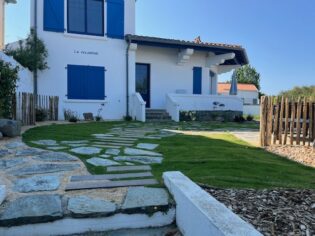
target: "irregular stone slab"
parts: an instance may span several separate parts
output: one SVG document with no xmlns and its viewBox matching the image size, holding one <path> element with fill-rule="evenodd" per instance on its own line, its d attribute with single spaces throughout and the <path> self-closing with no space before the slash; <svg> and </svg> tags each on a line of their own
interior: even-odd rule
<svg viewBox="0 0 315 236">
<path fill-rule="evenodd" d="M 97 137 L 113 137 L 113 135 L 111 134 L 92 134 L 92 136 Z"/>
<path fill-rule="evenodd" d="M 134 180 L 114 181 L 105 181 L 85 182 L 72 182 L 66 186 L 66 191 L 76 190 L 91 189 L 100 189 L 121 187 L 138 186 L 155 185 L 159 183 L 154 179 L 144 179 L 142 180 Z"/>
<path fill-rule="evenodd" d="M 0 159 L 0 169 L 4 170 L 10 168 L 25 164 L 27 161 L 26 159 L 22 158 L 8 158 L 6 159 Z"/>
<path fill-rule="evenodd" d="M 66 171 L 72 171 L 81 167 L 80 166 L 79 164 L 38 164 L 38 165 L 22 167 L 16 170 L 10 172 L 10 174 L 17 176 L 29 175 L 38 174 L 50 173 Z"/>
<path fill-rule="evenodd" d="M 35 157 L 32 158 L 35 160 L 49 162 L 69 162 L 76 161 L 80 160 L 78 158 L 71 155 L 67 153 L 59 152 L 46 152 L 48 153 L 44 153 Z"/>
<path fill-rule="evenodd" d="M 32 156 L 37 155 L 44 152 L 43 150 L 32 148 L 28 148 L 26 149 L 19 150 L 16 152 L 16 156 Z"/>
<path fill-rule="evenodd" d="M 4 119 L 0 119 L 0 131 L 3 135 L 4 136 L 11 137 L 15 137 L 20 135 L 21 133 L 21 122 L 19 121 Z"/>
<path fill-rule="evenodd" d="M 161 188 L 156 188 L 136 187 L 132 187 L 130 188 L 129 188 L 124 202 L 122 208 L 123 209 L 141 208 L 153 206 L 165 206 L 169 204 L 169 198 L 168 194 L 166 190 Z"/>
<path fill-rule="evenodd" d="M 84 144 L 90 142 L 87 140 L 78 140 L 76 141 L 61 141 L 61 144 L 67 144 L 65 145 L 72 144 Z"/>
<path fill-rule="evenodd" d="M 100 156 L 100 157 L 105 158 L 110 158 L 112 156 L 105 154 L 101 155 Z"/>
<path fill-rule="evenodd" d="M 144 156 L 117 156 L 112 158 L 116 161 L 132 162 L 136 162 L 144 164 L 158 164 L 162 163 L 163 159 L 162 157 Z"/>
<path fill-rule="evenodd" d="M 151 177 L 153 176 L 151 172 L 143 172 L 139 173 L 134 173 L 118 174 L 114 174 L 96 175 L 78 176 L 72 176 L 70 181 L 73 182 L 84 181 L 88 181 L 107 180 L 119 179 L 134 178 L 138 178 Z"/>
<path fill-rule="evenodd" d="M 71 212 L 73 216 L 77 216 L 80 217 L 89 215 L 98 216 L 115 212 L 117 208 L 115 204 L 111 202 L 98 199 L 91 198 L 87 196 L 75 196 L 77 197 L 72 197 L 69 199 L 67 209 Z"/>
<path fill-rule="evenodd" d="M 139 166 L 119 166 L 107 167 L 107 172 L 117 172 L 134 171 L 150 171 L 151 169 L 151 167 L 147 165 L 143 165 Z"/>
<path fill-rule="evenodd" d="M 52 150 L 58 151 L 59 150 L 63 150 L 67 148 L 68 147 L 60 146 L 53 146 L 51 147 L 47 147 L 47 149 Z"/>
<path fill-rule="evenodd" d="M 94 157 L 92 158 L 87 160 L 87 164 L 88 163 L 95 166 L 101 166 L 105 167 L 109 166 L 120 165 L 120 163 L 116 162 L 111 160 L 105 159 Z"/>
<path fill-rule="evenodd" d="M 130 155 L 136 155 L 151 156 L 162 156 L 162 154 L 154 152 L 142 150 L 140 149 L 129 148 L 125 148 L 125 151 L 124 149 L 125 154 Z"/>
<path fill-rule="evenodd" d="M 125 162 L 126 165 L 131 165 L 131 166 L 136 164 L 129 162 Z"/>
<path fill-rule="evenodd" d="M 143 149 L 152 150 L 156 149 L 159 145 L 158 144 L 144 143 L 139 143 L 137 146 L 137 148 Z"/>
<path fill-rule="evenodd" d="M 113 148 L 118 149 L 116 148 L 120 148 L 123 146 L 109 145 L 91 145 L 94 147 L 103 148 L 107 149 L 108 148 Z"/>
<path fill-rule="evenodd" d="M 97 145 L 112 146 L 121 146 L 130 147 L 134 145 L 133 143 L 124 143 L 108 142 L 95 142 L 92 144 Z"/>
<path fill-rule="evenodd" d="M 14 149 L 22 147 L 23 147 L 27 146 L 22 142 L 18 141 L 14 142 L 12 142 L 5 145 L 6 147 L 10 149 Z"/>
<path fill-rule="evenodd" d="M 3 203 L 6 198 L 6 186 L 4 185 L 0 185 L 0 205 Z"/>
<path fill-rule="evenodd" d="M 0 152 L 0 157 L 3 157 L 10 154 L 9 150 L 5 149 L 1 149 Z"/>
<path fill-rule="evenodd" d="M 60 185 L 59 177 L 57 176 L 35 176 L 33 177 L 24 179 L 20 179 L 15 182 L 14 190 L 19 192 L 26 193 L 30 192 L 47 191 L 53 191 L 58 189 Z"/>
<path fill-rule="evenodd" d="M 107 149 L 105 153 L 111 155 L 119 155 L 120 151 L 119 149 Z"/>
<path fill-rule="evenodd" d="M 67 144 L 68 146 L 73 147 L 84 147 L 88 144 Z"/>
<path fill-rule="evenodd" d="M 106 142 L 106 144 L 111 143 L 121 144 L 121 143 L 125 144 L 129 144 L 132 145 L 136 142 L 135 141 L 131 141 L 119 140 L 109 140 L 95 139 L 94 142 L 103 143 L 105 144 Z"/>
<path fill-rule="evenodd" d="M 135 138 L 131 138 L 115 137 L 101 137 L 100 139 L 100 137 L 97 139 L 104 140 L 119 141 L 124 141 L 129 142 L 127 141 L 134 142 L 138 140 Z"/>
<path fill-rule="evenodd" d="M 147 139 L 151 139 L 156 140 L 154 139 L 159 140 L 163 138 L 159 136 L 146 136 L 143 138 Z"/>
<path fill-rule="evenodd" d="M 39 140 L 37 141 L 32 141 L 33 145 L 34 144 L 45 146 L 53 146 L 57 145 L 57 142 L 54 140 Z"/>
<path fill-rule="evenodd" d="M 71 149 L 70 151 L 77 154 L 88 155 L 99 154 L 101 151 L 101 149 L 96 147 L 79 147 L 77 148 Z"/>
<path fill-rule="evenodd" d="M 17 225 L 28 224 L 46 222 L 62 218 L 63 214 L 61 204 L 61 200 L 59 195 L 30 195 L 32 196 L 27 196 L 19 198 L 15 201 L 11 202 L 0 217 L 0 226 L 15 226 Z"/>
</svg>

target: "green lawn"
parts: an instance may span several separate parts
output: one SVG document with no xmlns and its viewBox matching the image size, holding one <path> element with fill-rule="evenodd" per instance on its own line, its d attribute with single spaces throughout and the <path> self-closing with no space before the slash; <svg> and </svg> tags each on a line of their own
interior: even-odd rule
<svg viewBox="0 0 315 236">
<path fill-rule="evenodd" d="M 164 154 L 164 162 L 160 165 L 153 165 L 153 173 L 160 181 L 163 171 L 181 171 L 192 179 L 197 182 L 219 187 L 252 188 L 271 188 L 275 187 L 294 188 L 315 188 L 315 169 L 301 165 L 265 151 L 259 148 L 253 147 L 229 134 L 210 135 L 206 137 L 200 136 L 191 136 L 182 134 L 160 140 L 154 140 L 154 143 L 160 143 L 160 147 L 156 150 Z M 108 132 L 114 125 L 124 125 L 129 123 L 106 122 L 102 123 L 93 123 L 69 125 L 55 125 L 43 127 L 39 127 L 28 131 L 23 135 L 23 140 L 31 146 L 37 146 L 31 144 L 30 141 L 42 139 L 69 140 L 74 140 L 91 139 L 91 134 Z M 244 124 L 239 125 L 234 123 L 201 123 L 201 130 L 246 128 Z M 104 174 L 106 169 L 93 167 L 87 164 L 89 171 L 95 174 Z M 185 123 L 181 123 L 175 126 L 179 129 L 186 129 L 197 124 Z M 84 162 L 88 157 L 86 156 L 79 156 Z M 154 124 L 162 127 L 169 125 Z M 148 140 L 140 140 L 140 142 L 148 142 Z"/>
</svg>

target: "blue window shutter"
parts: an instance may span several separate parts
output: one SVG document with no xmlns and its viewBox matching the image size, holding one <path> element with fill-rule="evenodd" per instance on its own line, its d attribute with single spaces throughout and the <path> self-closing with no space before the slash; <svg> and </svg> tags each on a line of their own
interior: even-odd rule
<svg viewBox="0 0 315 236">
<path fill-rule="evenodd" d="M 202 86 L 202 68 L 200 67 L 194 67 L 193 70 L 193 94 L 201 94 Z"/>
<path fill-rule="evenodd" d="M 107 36 L 111 38 L 115 38 L 122 39 L 124 38 L 124 0 L 107 0 Z"/>
<path fill-rule="evenodd" d="M 68 65 L 68 99 L 99 100 L 104 100 L 105 96 L 105 68 L 103 67 L 86 66 L 76 65 Z"/>
<path fill-rule="evenodd" d="M 47 31 L 60 32 L 64 32 L 64 0 L 44 0 L 44 30 Z"/>
</svg>

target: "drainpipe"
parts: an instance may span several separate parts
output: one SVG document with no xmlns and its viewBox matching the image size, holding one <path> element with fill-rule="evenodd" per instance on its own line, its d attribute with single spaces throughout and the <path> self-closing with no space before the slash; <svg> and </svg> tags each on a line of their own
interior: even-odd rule
<svg viewBox="0 0 315 236">
<path fill-rule="evenodd" d="M 126 117 L 130 116 L 129 115 L 129 51 L 131 42 L 130 38 L 128 41 L 128 44 L 126 52 L 126 96 L 127 94 L 126 100 L 127 104 L 126 105 Z"/>
<path fill-rule="evenodd" d="M 37 0 L 34 0 L 34 37 L 35 41 L 34 48 L 34 54 L 36 53 L 37 49 Z M 36 67 L 33 72 L 33 81 L 34 91 L 34 95 L 37 95 L 38 91 L 37 84 L 38 76 L 38 72 Z M 37 63 L 36 61 L 35 63 Z"/>
</svg>

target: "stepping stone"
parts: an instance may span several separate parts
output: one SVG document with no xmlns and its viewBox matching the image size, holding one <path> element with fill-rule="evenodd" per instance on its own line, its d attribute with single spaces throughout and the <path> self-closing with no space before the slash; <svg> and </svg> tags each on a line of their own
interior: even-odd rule
<svg viewBox="0 0 315 236">
<path fill-rule="evenodd" d="M 23 193 L 33 192 L 46 191 L 53 191 L 58 189 L 60 185 L 59 177 L 57 176 L 35 176 L 33 177 L 24 179 L 20 179 L 16 181 L 14 186 L 14 190 Z"/>
<path fill-rule="evenodd" d="M 109 166 L 120 165 L 120 163 L 116 162 L 111 160 L 105 159 L 94 157 L 92 158 L 87 160 L 87 164 L 88 163 L 94 166 L 100 166 L 105 167 Z"/>
<path fill-rule="evenodd" d="M 37 155 L 44 152 L 45 151 L 33 148 L 30 148 L 26 149 L 19 150 L 16 152 L 16 156 L 32 156 Z"/>
<path fill-rule="evenodd" d="M 108 145 L 91 145 L 94 147 L 101 148 L 105 148 L 105 149 L 109 148 L 113 148 L 118 149 L 116 148 L 121 148 L 122 146 Z"/>
<path fill-rule="evenodd" d="M 162 154 L 154 152 L 142 150 L 140 149 L 129 148 L 125 148 L 125 151 L 124 149 L 125 154 L 130 155 L 137 155 L 152 156 L 162 156 Z"/>
<path fill-rule="evenodd" d="M 45 146 L 53 146 L 57 145 L 57 142 L 54 140 L 39 140 L 37 141 L 32 141 L 33 145 L 34 144 Z"/>
<path fill-rule="evenodd" d="M 125 162 L 126 165 L 131 165 L 131 166 L 136 164 L 129 162 Z"/>
<path fill-rule="evenodd" d="M 124 144 L 128 144 L 132 145 L 136 142 L 135 141 L 131 141 L 117 140 L 106 140 L 100 139 L 97 139 L 93 140 L 93 142 L 104 143 L 109 144 L 107 143 L 111 143 L 122 144 L 120 143 Z"/>
<path fill-rule="evenodd" d="M 144 164 L 158 164 L 162 163 L 163 159 L 162 157 L 146 156 L 117 156 L 112 158 L 116 161 L 131 162 L 136 162 Z"/>
<path fill-rule="evenodd" d="M 55 151 L 62 150 L 66 149 L 68 147 L 60 146 L 54 146 L 50 147 L 47 147 L 47 149 Z"/>
<path fill-rule="evenodd" d="M 92 134 L 92 136 L 97 137 L 113 137 L 113 135 L 111 134 Z"/>
<path fill-rule="evenodd" d="M 71 155 L 67 153 L 57 152 L 48 152 L 50 153 L 46 153 L 33 157 L 34 160 L 49 162 L 69 162 L 76 161 L 80 160 L 78 158 Z"/>
<path fill-rule="evenodd" d="M 144 143 L 139 143 L 137 146 L 137 148 L 151 150 L 153 150 L 159 146 L 158 144 Z"/>
<path fill-rule="evenodd" d="M 0 207 L 1 205 L 4 201 L 6 198 L 6 186 L 4 185 L 0 185 Z"/>
<path fill-rule="evenodd" d="M 88 144 L 67 144 L 68 146 L 73 147 L 83 147 L 87 145 Z"/>
<path fill-rule="evenodd" d="M 159 136 L 146 136 L 143 138 L 148 139 L 155 139 L 159 140 L 163 138 Z"/>
<path fill-rule="evenodd" d="M 80 147 L 72 149 L 69 151 L 77 154 L 88 155 L 99 154 L 101 151 L 101 149 L 96 147 Z"/>
<path fill-rule="evenodd" d="M 169 196 L 166 190 L 161 188 L 157 188 L 137 187 L 132 187 L 128 189 L 128 191 L 125 200 L 123 204 L 122 209 L 131 209 L 138 208 L 162 206 L 167 206 L 169 203 Z"/>
<path fill-rule="evenodd" d="M 134 142 L 138 140 L 135 138 L 131 138 L 115 137 L 104 137 L 100 138 L 97 138 L 103 140 L 118 141 L 124 141 L 129 142 L 127 141 Z"/>
<path fill-rule="evenodd" d="M 14 149 L 22 147 L 26 147 L 26 146 L 23 142 L 17 141 L 16 142 L 12 142 L 5 145 L 6 147 L 10 149 Z"/>
<path fill-rule="evenodd" d="M 87 196 L 75 196 L 77 197 L 73 197 L 69 198 L 67 209 L 71 212 L 73 216 L 78 217 L 93 215 L 94 218 L 96 214 L 97 216 L 101 216 L 105 214 L 113 213 L 117 210 L 116 204 L 113 203 L 108 201 L 97 199 L 91 198 Z"/>
<path fill-rule="evenodd" d="M 112 156 L 105 154 L 101 155 L 100 156 L 100 157 L 105 158 L 110 158 Z"/>
<path fill-rule="evenodd" d="M 88 182 L 72 182 L 66 186 L 66 191 L 77 190 L 90 189 L 94 189 L 113 188 L 121 187 L 138 186 L 155 185 L 159 183 L 154 179 L 144 179 L 142 180 L 132 180 L 112 181 L 108 181 Z"/>
<path fill-rule="evenodd" d="M 107 149 L 105 153 L 111 155 L 119 155 L 120 151 L 119 149 Z"/>
<path fill-rule="evenodd" d="M 59 195 L 32 195 L 19 198 L 15 201 L 11 202 L 0 217 L 0 226 L 4 226 L 7 227 L 20 225 L 25 224 L 39 223 L 52 221 L 63 217 L 63 213 L 61 203 L 61 199 Z"/>
<path fill-rule="evenodd" d="M 17 176 L 30 175 L 39 174 L 50 173 L 66 171 L 72 171 L 81 167 L 80 166 L 79 164 L 39 164 L 37 165 L 22 167 L 16 170 L 10 172 L 10 174 Z"/>
<path fill-rule="evenodd" d="M 72 176 L 70 181 L 73 182 L 84 181 L 88 181 L 107 180 L 119 179 L 134 178 L 138 178 L 151 177 L 153 176 L 151 172 L 143 172 L 139 173 L 134 173 L 118 174 L 114 174 L 96 175 L 78 176 Z"/>
<path fill-rule="evenodd" d="M 65 145 L 72 144 L 85 144 L 89 142 L 88 140 L 78 140 L 76 141 L 61 141 L 61 144 L 67 144 Z"/>
<path fill-rule="evenodd" d="M 97 145 L 112 146 L 121 146 L 130 147 L 134 145 L 134 144 L 127 143 L 123 143 L 107 142 L 94 142 L 93 145 Z"/>
<path fill-rule="evenodd" d="M 25 164 L 27 161 L 26 159 L 20 158 L 16 157 L 18 158 L 10 158 L 4 159 L 0 159 L 0 170 L 3 170 L 14 167 Z"/>
<path fill-rule="evenodd" d="M 117 172 L 134 171 L 151 171 L 151 167 L 147 165 L 142 165 L 140 166 L 119 166 L 107 167 L 107 172 Z"/>
<path fill-rule="evenodd" d="M 5 149 L 1 149 L 0 152 L 0 157 L 3 157 L 10 154 L 9 150 Z"/>
</svg>

